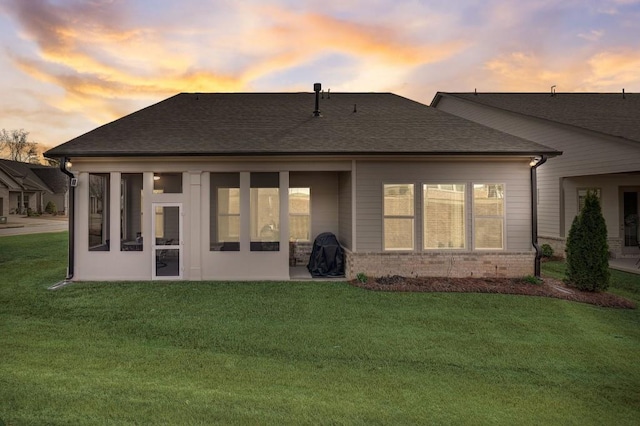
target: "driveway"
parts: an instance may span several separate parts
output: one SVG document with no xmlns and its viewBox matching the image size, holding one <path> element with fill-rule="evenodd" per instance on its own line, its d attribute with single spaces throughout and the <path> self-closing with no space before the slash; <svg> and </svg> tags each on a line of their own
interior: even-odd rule
<svg viewBox="0 0 640 426">
<path fill-rule="evenodd" d="M 4 236 L 42 233 L 59 232 L 68 230 L 68 220 L 66 217 L 58 216 L 27 217 L 19 215 L 8 215 L 6 224 L 0 224 L 0 237 Z"/>
</svg>

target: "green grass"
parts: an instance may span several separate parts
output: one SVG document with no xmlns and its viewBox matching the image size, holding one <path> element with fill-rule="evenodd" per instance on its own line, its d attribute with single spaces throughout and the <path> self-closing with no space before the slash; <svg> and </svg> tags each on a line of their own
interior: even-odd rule
<svg viewBox="0 0 640 426">
<path fill-rule="evenodd" d="M 640 311 L 608 309 L 554 299 L 510 295 L 398 293 L 371 292 L 339 283 L 231 283 L 227 282 L 97 283 L 75 284 L 56 291 L 45 289 L 65 276 L 66 233 L 0 238 L 0 419 L 7 424 L 323 424 L 636 424 L 640 411 Z"/>
</svg>

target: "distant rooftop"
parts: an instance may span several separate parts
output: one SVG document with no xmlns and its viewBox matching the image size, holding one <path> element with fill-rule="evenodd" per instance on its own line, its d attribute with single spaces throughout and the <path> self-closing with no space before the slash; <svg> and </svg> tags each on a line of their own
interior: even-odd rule
<svg viewBox="0 0 640 426">
<path fill-rule="evenodd" d="M 321 117 L 314 117 L 315 93 L 181 93 L 93 130 L 44 153 L 49 157 L 108 156 L 163 156 L 186 155 L 225 156 L 250 155 L 407 155 L 418 154 L 441 155 L 511 155 L 560 154 L 551 148 L 501 132 L 390 93 L 338 93 L 324 94 L 319 106 Z"/>
<path fill-rule="evenodd" d="M 634 93 L 612 93 L 555 93 L 552 97 L 552 93 L 457 93 L 439 92 L 434 98 L 431 105 L 435 106 L 441 97 L 449 96 L 531 117 L 547 120 L 633 141 L 640 142 L 640 94 Z"/>
</svg>

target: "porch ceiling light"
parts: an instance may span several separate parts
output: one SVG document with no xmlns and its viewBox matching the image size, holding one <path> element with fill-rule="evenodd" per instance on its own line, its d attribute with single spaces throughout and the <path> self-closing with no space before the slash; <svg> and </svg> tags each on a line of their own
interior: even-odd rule
<svg viewBox="0 0 640 426">
<path fill-rule="evenodd" d="M 67 168 L 71 168 L 73 164 L 72 163 L 70 160 L 67 160 L 65 163 L 65 167 Z"/>
<path fill-rule="evenodd" d="M 160 176 L 155 174 L 154 173 L 153 180 L 156 181 L 160 180 Z"/>
<path fill-rule="evenodd" d="M 540 158 L 538 157 L 532 157 L 530 163 L 528 164 L 532 167 L 536 165 L 540 160 Z"/>
</svg>

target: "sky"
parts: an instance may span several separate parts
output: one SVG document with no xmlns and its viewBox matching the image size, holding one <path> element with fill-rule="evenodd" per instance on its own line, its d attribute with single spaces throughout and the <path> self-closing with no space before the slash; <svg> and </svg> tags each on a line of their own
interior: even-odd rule
<svg viewBox="0 0 640 426">
<path fill-rule="evenodd" d="M 50 148 L 130 113 L 181 92 L 312 92 L 315 81 L 334 92 L 391 92 L 429 105 L 437 91 L 460 92 L 549 92 L 554 84 L 556 92 L 640 92 L 640 0 L 324 0 L 320 1 L 286 0 L 267 1 L 241 0 L 0 0 L 0 129 L 24 129 L 42 148 Z"/>
</svg>

